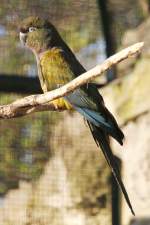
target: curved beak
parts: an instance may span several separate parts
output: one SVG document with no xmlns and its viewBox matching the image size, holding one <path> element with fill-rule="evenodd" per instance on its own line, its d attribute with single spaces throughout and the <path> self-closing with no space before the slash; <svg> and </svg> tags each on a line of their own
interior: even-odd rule
<svg viewBox="0 0 150 225">
<path fill-rule="evenodd" d="M 27 36 L 27 34 L 25 33 L 20 32 L 19 36 L 20 38 L 21 43 L 24 45 L 25 45 Z"/>
</svg>

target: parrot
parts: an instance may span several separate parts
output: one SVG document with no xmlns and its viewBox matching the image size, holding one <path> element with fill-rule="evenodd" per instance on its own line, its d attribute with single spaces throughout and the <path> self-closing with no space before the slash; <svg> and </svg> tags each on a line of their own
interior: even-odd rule
<svg viewBox="0 0 150 225">
<path fill-rule="evenodd" d="M 21 23 L 19 29 L 20 34 L 19 34 L 21 43 L 32 51 L 35 56 L 37 64 L 39 80 L 40 80 L 41 87 L 44 93 L 55 89 L 67 83 L 83 73 L 87 71 L 80 63 L 71 49 L 63 39 L 53 24 L 49 20 L 35 16 L 31 16 L 24 19 Z M 124 185 L 122 181 L 119 169 L 110 145 L 110 137 L 114 138 L 120 145 L 123 145 L 124 134 L 119 127 L 116 120 L 110 111 L 106 107 L 102 96 L 101 96 L 96 84 L 93 82 L 89 82 L 88 84 L 84 85 L 70 93 L 66 96 L 56 99 L 52 101 L 56 109 L 75 110 L 83 116 L 87 123 L 89 127 L 91 133 L 97 145 L 101 150 L 118 184 L 133 215 L 135 214 L 128 195 Z"/>
</svg>

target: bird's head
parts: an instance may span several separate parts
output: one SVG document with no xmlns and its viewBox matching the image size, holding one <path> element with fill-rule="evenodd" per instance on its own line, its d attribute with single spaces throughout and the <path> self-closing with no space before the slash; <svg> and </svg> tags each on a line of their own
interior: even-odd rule
<svg viewBox="0 0 150 225">
<path fill-rule="evenodd" d="M 53 25 L 47 20 L 42 19 L 38 17 L 29 17 L 25 19 L 24 19 L 21 24 L 20 27 L 20 39 L 21 43 L 31 49 L 33 52 L 38 53 L 42 52 L 50 48 L 54 47 L 56 43 L 59 43 L 61 38 L 60 37 L 57 31 Z"/>
</svg>

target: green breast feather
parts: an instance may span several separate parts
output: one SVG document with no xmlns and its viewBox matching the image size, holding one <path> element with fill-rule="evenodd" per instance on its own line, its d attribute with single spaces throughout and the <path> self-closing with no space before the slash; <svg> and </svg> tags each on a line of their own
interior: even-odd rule
<svg viewBox="0 0 150 225">
<path fill-rule="evenodd" d="M 48 91 L 58 88 L 59 86 L 65 84 L 74 78 L 73 74 L 63 56 L 62 51 L 61 49 L 55 48 L 45 52 L 42 56 L 40 61 L 41 71 L 44 82 L 46 84 L 47 88 Z"/>
<path fill-rule="evenodd" d="M 70 68 L 64 58 L 62 52 L 62 50 L 57 48 L 53 48 L 53 49 L 46 51 L 42 56 L 40 60 L 40 71 L 39 71 L 41 79 L 40 80 L 42 79 L 41 85 L 44 92 L 52 90 L 57 88 L 61 85 L 63 85 L 67 83 L 73 79 L 73 74 Z M 72 109 L 72 106 L 69 104 L 70 103 L 62 98 L 60 98 L 53 101 L 53 103 L 56 108 L 63 109 Z"/>
</svg>

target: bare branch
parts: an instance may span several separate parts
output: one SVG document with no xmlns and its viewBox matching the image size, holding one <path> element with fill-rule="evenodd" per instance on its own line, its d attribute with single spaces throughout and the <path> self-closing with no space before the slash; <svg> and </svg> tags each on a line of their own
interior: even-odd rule
<svg viewBox="0 0 150 225">
<path fill-rule="evenodd" d="M 0 106 L 0 119 L 17 117 L 25 115 L 27 115 L 34 112 L 41 111 L 52 110 L 50 111 L 59 110 L 64 110 L 60 108 L 55 108 L 55 107 L 52 102 L 51 104 L 50 101 L 51 101 L 64 96 L 68 94 L 78 88 L 82 85 L 87 83 L 93 79 L 97 77 L 102 75 L 102 74 L 113 66 L 127 58 L 128 58 L 140 52 L 144 44 L 145 43 L 141 42 L 133 45 L 115 54 L 107 59 L 100 65 L 98 65 L 92 69 L 84 73 L 65 85 L 57 89 L 43 94 L 33 95 L 20 99 L 8 105 L 4 105 Z"/>
</svg>

